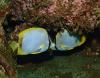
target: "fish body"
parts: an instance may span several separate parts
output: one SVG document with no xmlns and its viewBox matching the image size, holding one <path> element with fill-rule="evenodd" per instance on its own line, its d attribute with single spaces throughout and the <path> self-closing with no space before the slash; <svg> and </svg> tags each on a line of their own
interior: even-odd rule
<svg viewBox="0 0 100 78">
<path fill-rule="evenodd" d="M 53 50 L 66 51 L 74 49 L 76 47 L 80 46 L 85 43 L 86 39 L 86 37 L 84 36 L 74 35 L 76 34 L 70 34 L 65 28 L 63 32 L 58 32 L 55 37 L 55 42 L 52 41 L 48 33 L 45 29 L 41 28 L 33 27 L 35 28 L 30 28 L 23 31 L 19 33 L 19 39 L 17 44 L 16 45 L 18 46 L 18 51 L 17 54 L 20 55 L 36 54 L 42 53 L 47 51 L 49 49 Z M 13 50 L 15 50 L 16 47 L 17 49 L 17 47 L 13 46 Z M 13 43 L 15 44 L 14 41 Z"/>
</svg>

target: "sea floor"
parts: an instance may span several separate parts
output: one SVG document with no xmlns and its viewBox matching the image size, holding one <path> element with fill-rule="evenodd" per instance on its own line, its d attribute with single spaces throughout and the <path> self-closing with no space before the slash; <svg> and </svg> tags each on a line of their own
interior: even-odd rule
<svg viewBox="0 0 100 78">
<path fill-rule="evenodd" d="M 18 78 L 100 78 L 100 58 L 99 56 L 89 57 L 77 55 L 72 54 L 74 55 L 68 56 L 57 56 L 53 59 L 46 62 L 34 64 L 27 65 L 26 67 L 17 67 L 18 74 Z"/>
</svg>

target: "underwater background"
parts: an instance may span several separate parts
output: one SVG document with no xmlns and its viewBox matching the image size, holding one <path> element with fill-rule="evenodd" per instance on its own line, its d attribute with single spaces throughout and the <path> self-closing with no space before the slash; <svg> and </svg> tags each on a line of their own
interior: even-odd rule
<svg viewBox="0 0 100 78">
<path fill-rule="evenodd" d="M 0 0 L 0 78 L 100 78 L 100 36 L 100 23 L 99 25 L 100 19 L 100 6 L 98 6 L 97 10 L 97 15 L 96 15 L 98 19 L 96 20 L 98 24 L 98 26 L 88 27 L 88 25 L 92 25 L 90 23 L 93 25 L 95 25 L 95 23 L 91 21 L 89 24 L 87 19 L 87 22 L 82 23 L 82 27 L 80 27 L 74 31 L 75 28 L 73 27 L 74 25 L 72 24 L 79 25 L 81 24 L 80 20 L 77 21 L 80 21 L 76 24 L 77 20 L 76 22 L 75 20 L 73 24 L 72 22 L 69 24 L 73 26 L 68 29 L 73 32 L 83 33 L 85 34 L 87 39 L 85 43 L 83 45 L 76 48 L 72 50 L 64 52 L 62 51 L 52 51 L 53 54 L 50 55 L 53 56 L 49 59 L 45 60 L 41 62 L 37 62 L 29 63 L 21 65 L 18 65 L 16 61 L 16 53 L 14 53 L 8 44 L 8 42 L 6 39 L 10 40 L 9 41 L 9 42 L 13 40 L 8 39 L 9 38 L 9 34 L 8 32 L 5 36 L 5 32 L 3 29 L 3 24 L 5 17 L 6 19 L 6 14 L 8 14 L 11 8 L 9 6 L 11 2 L 11 1 L 15 2 L 13 1 L 17 2 L 18 0 Z M 23 20 L 22 19 L 22 17 L 26 17 L 24 18 L 23 18 L 25 21 L 30 20 L 29 21 L 29 26 L 31 21 L 35 20 L 35 25 L 42 26 L 46 25 L 49 29 L 51 25 L 55 27 L 50 28 L 53 29 L 60 28 L 58 27 L 63 25 L 55 23 L 55 20 L 52 21 L 54 22 L 50 21 L 56 17 L 49 16 L 48 15 L 48 18 L 45 17 L 46 16 L 49 14 L 45 15 L 46 14 L 42 15 L 45 16 L 42 20 L 41 15 L 39 17 L 32 19 L 30 17 L 32 17 L 27 14 L 27 12 L 22 15 L 24 16 L 19 16 L 21 15 L 20 9 L 18 13 L 17 9 L 15 12 L 16 18 L 13 20 L 19 19 Z M 36 6 L 34 3 L 35 9 L 35 10 L 39 7 L 43 6 L 43 7 L 47 6 L 48 2 L 45 1 L 47 0 L 42 0 L 44 1 L 44 4 L 40 5 L 39 6 L 38 1 L 42 1 L 40 0 L 32 0 L 34 1 L 32 2 L 37 1 L 37 4 Z M 60 14 L 58 14 L 59 10 L 58 10 L 56 15 L 60 16 L 60 15 L 64 13 L 60 12 Z M 43 22 L 43 19 L 48 19 L 50 17 L 49 21 Z M 63 21 L 61 19 L 57 17 L 56 19 L 60 19 L 56 22 Z M 33 17 L 34 17 L 37 16 L 35 12 Z M 100 1 L 98 0 L 98 5 L 100 4 Z M 52 16 L 53 13 L 49 10 Z M 15 8 L 15 9 L 19 6 L 14 6 Z M 76 0 L 76 2 L 79 1 L 81 0 Z M 71 20 L 68 16 L 69 21 Z M 27 26 L 25 25 L 27 24 L 23 25 L 21 26 Z M 92 1 L 96 1 L 94 0 L 89 0 Z M 57 1 L 56 0 L 52 0 L 55 1 Z M 66 1 L 68 0 L 63 0 Z M 40 11 L 43 12 L 45 11 Z M 22 30 L 24 29 L 23 27 Z M 13 28 L 11 31 L 12 32 Z M 78 30 L 81 29 L 83 30 Z M 14 34 L 16 33 L 15 31 Z M 25 0 L 21 0 L 23 1 Z M 65 17 L 64 15 L 63 17 Z M 8 20 L 10 20 L 9 18 Z M 93 19 L 89 19 L 91 20 Z M 84 21 L 83 19 L 82 21 Z M 86 29 L 85 27 L 86 25 Z M 48 0 L 49 1 L 51 0 Z M 58 0 L 59 1 L 61 0 Z M 84 3 L 84 0 L 83 1 Z M 13 12 L 14 14 L 14 11 Z M 25 14 L 27 15 L 24 15 Z M 12 23 L 11 24 L 12 26 Z M 87 30 L 84 30 L 85 29 Z M 83 32 L 84 31 L 86 32 Z M 6 37 L 7 35 L 7 38 Z M 16 41 L 16 38 L 15 39 Z"/>
</svg>

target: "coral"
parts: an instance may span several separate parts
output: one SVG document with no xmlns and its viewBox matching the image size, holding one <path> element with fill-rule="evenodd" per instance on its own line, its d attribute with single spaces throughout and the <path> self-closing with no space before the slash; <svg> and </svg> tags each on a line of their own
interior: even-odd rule
<svg viewBox="0 0 100 78">
<path fill-rule="evenodd" d="M 12 57 L 12 52 L 11 54 L 12 51 L 8 49 L 6 49 L 7 43 L 6 45 L 5 43 L 6 46 L 4 46 L 5 41 L 4 31 L 2 25 L 3 19 L 4 21 L 5 16 L 8 11 L 9 10 L 8 5 L 4 7 L 0 10 L 0 78 L 16 78 L 16 72 L 13 67 L 14 61 Z M 2 0 L 2 1 L 3 1 L 4 0 Z M 0 5 L 0 7 L 1 7 L 1 6 Z M 9 61 L 8 62 L 8 60 L 9 60 Z"/>
<path fill-rule="evenodd" d="M 10 3 L 10 0 L 0 0 L 0 9 L 2 9 Z"/>
<path fill-rule="evenodd" d="M 16 78 L 16 73 L 12 66 L 9 64 L 4 56 L 0 54 L 0 66 L 2 66 L 2 70 L 4 70 L 1 72 L 4 72 L 6 76 L 9 76 L 7 77 L 6 78 L 10 77 L 8 78 Z M 0 74 L 1 74 L 1 73 L 0 72 Z"/>
<path fill-rule="evenodd" d="M 100 22 L 100 12 L 98 12 L 100 9 L 100 1 L 98 0 L 29 0 L 31 1 L 25 0 L 20 0 L 22 1 L 16 0 L 12 0 L 12 14 L 14 14 L 15 15 L 17 19 L 22 19 L 27 20 L 27 21 L 32 23 L 36 23 L 42 26 L 43 25 L 44 25 L 50 28 L 53 27 L 51 28 L 57 29 L 63 27 L 65 27 L 72 31 L 76 32 L 80 31 L 84 31 L 84 29 L 87 33 L 88 32 L 94 29 L 100 25 L 98 25 Z"/>
</svg>

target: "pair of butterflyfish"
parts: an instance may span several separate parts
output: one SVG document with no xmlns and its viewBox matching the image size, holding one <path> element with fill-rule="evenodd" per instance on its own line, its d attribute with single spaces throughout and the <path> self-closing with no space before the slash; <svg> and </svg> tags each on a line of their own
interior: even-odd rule
<svg viewBox="0 0 100 78">
<path fill-rule="evenodd" d="M 15 50 L 17 47 L 18 49 L 18 50 L 17 54 L 20 55 L 34 54 L 38 54 L 44 52 L 46 52 L 48 49 L 55 50 L 63 51 L 75 49 L 73 48 L 80 46 L 85 43 L 86 39 L 86 37 L 84 35 L 79 37 L 73 34 L 70 34 L 70 32 L 68 32 L 65 28 L 62 33 L 60 30 L 56 35 L 55 38 L 55 42 L 53 42 L 50 38 L 50 37 L 47 32 L 44 28 L 30 28 L 28 29 L 27 29 L 19 33 L 19 38 L 18 43 L 14 42 L 11 44 L 12 49 Z M 13 44 L 15 45 L 17 46 L 13 46 Z"/>
</svg>

